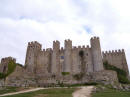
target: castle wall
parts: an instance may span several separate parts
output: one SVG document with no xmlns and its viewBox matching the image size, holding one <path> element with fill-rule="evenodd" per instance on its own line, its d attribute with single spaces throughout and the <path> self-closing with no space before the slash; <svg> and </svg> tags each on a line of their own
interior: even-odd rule
<svg viewBox="0 0 130 97">
<path fill-rule="evenodd" d="M 47 69 L 48 65 L 46 65 L 45 61 L 46 63 L 45 58 L 46 60 L 45 55 L 45 51 L 40 51 L 38 55 L 37 60 L 36 73 L 39 74 L 44 74 L 48 73 Z"/>
<path fill-rule="evenodd" d="M 78 47 L 73 47 L 72 54 L 72 72 L 73 74 L 77 74 L 81 72 L 85 73 L 89 72 L 93 72 L 93 66 L 92 61 L 91 48 L 90 49 L 88 45 L 87 47 L 83 46 L 82 47 L 80 46 Z M 79 52 L 83 52 L 84 56 L 83 54 L 83 58 L 81 58 L 79 54 L 81 53 Z"/>
<path fill-rule="evenodd" d="M 129 74 L 128 67 L 125 54 L 124 50 L 120 50 L 116 51 L 118 50 L 113 51 L 115 50 L 111 51 L 107 52 L 107 51 L 102 53 L 103 55 L 103 62 L 107 61 L 108 63 L 117 67 L 118 68 L 122 69 L 128 73 L 126 74 Z"/>
</svg>

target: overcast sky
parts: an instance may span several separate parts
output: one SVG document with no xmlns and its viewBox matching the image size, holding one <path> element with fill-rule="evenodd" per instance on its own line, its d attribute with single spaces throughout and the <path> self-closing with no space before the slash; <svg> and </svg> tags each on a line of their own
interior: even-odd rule
<svg viewBox="0 0 130 97">
<path fill-rule="evenodd" d="M 47 48 L 52 47 L 52 41 L 54 40 L 58 40 L 61 42 L 61 46 L 63 46 L 64 40 L 69 38 L 73 41 L 73 45 L 85 45 L 90 44 L 89 41 L 92 36 L 100 36 L 102 50 L 113 50 L 125 48 L 127 60 L 128 61 L 129 67 L 130 69 L 130 0 L 0 0 L 0 54 L 0 58 L 10 56 L 17 58 L 17 62 L 24 64 L 25 58 L 26 53 L 27 43 L 31 41 L 35 41 L 35 40 L 39 42 L 43 45 L 43 48 Z"/>
</svg>

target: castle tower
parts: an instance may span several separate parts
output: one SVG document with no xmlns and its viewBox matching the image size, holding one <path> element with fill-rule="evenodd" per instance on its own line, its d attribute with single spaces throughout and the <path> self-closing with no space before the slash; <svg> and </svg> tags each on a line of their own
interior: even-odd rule
<svg viewBox="0 0 130 97">
<path fill-rule="evenodd" d="M 63 71 L 66 72 L 70 72 L 71 74 L 71 68 L 72 70 L 71 66 L 72 68 L 71 64 L 72 66 L 72 58 L 71 54 L 72 50 L 72 41 L 70 40 L 65 40 L 64 46 L 65 46 L 64 56 L 65 60 L 64 58 L 64 64 Z"/>
<path fill-rule="evenodd" d="M 25 66 L 27 70 L 27 71 L 31 72 L 35 72 L 35 70 L 37 63 L 37 58 L 38 54 L 41 50 L 42 47 L 41 44 L 36 41 L 32 42 L 29 42 L 28 45 L 26 55 Z"/>
<path fill-rule="evenodd" d="M 90 41 L 91 43 L 91 50 L 92 56 L 93 66 L 94 68 L 93 67 L 94 71 L 98 71 L 103 70 L 103 65 L 101 51 L 100 42 L 99 37 L 93 37 L 93 39 L 92 37 Z"/>
<path fill-rule="evenodd" d="M 52 64 L 51 62 L 52 66 L 51 72 L 54 74 L 60 74 L 61 70 L 60 69 L 60 42 L 58 41 L 53 41 L 53 46 L 52 59 Z"/>
<path fill-rule="evenodd" d="M 8 66 L 9 62 L 13 62 L 16 63 L 16 59 L 11 57 L 6 57 L 1 59 L 0 69 L 0 73 L 7 73 L 8 69 Z"/>
</svg>

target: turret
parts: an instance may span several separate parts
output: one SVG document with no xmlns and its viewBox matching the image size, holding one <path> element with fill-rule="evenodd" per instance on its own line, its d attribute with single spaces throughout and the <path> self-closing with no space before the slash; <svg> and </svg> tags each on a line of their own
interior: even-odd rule
<svg viewBox="0 0 130 97">
<path fill-rule="evenodd" d="M 100 71 L 104 69 L 103 66 L 102 58 L 101 51 L 100 42 L 99 37 L 95 37 L 91 38 L 90 42 L 91 40 L 91 50 L 92 56 L 93 66 L 94 68 L 93 67 L 94 71 Z"/>
<path fill-rule="evenodd" d="M 64 67 L 63 68 L 64 72 L 71 72 L 72 61 L 71 63 L 72 59 L 71 53 L 72 51 L 72 41 L 68 39 L 69 40 L 65 40 L 64 47 L 65 45 L 64 59 L 65 57 L 64 62 Z"/>
<path fill-rule="evenodd" d="M 51 72 L 54 74 L 60 74 L 61 70 L 60 69 L 60 56 L 59 58 L 60 53 L 59 55 L 60 49 L 60 42 L 58 41 L 53 41 L 53 48 L 52 59 L 52 64 L 51 62 L 52 66 Z"/>
<path fill-rule="evenodd" d="M 30 72 L 35 72 L 35 68 L 37 63 L 37 58 L 39 51 L 41 51 L 42 46 L 41 45 L 41 44 L 36 41 L 32 42 L 29 42 L 28 45 L 26 55 L 25 65 L 27 70 Z"/>
<path fill-rule="evenodd" d="M 1 59 L 0 70 L 1 73 L 7 73 L 8 69 L 8 66 L 9 62 L 12 62 L 16 63 L 16 59 L 11 57 L 6 57 Z"/>
</svg>

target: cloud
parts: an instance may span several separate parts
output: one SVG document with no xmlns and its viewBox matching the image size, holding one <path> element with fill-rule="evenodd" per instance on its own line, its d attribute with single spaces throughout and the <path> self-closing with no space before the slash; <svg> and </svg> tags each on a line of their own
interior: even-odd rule
<svg viewBox="0 0 130 97">
<path fill-rule="evenodd" d="M 129 52 L 130 47 L 129 43 L 130 29 L 129 27 L 130 23 L 130 17 L 129 19 L 130 14 L 129 9 L 130 9 L 129 5 L 130 1 L 128 0 L 104 0 L 79 0 L 34 0 L 10 0 L 12 1 L 6 0 L 2 0 L 4 1 L 0 1 L 0 39 L 3 41 L 0 41 L 1 48 L 0 49 L 0 58 L 8 56 L 12 56 L 17 58 L 17 61 L 23 64 L 24 64 L 25 56 L 26 52 L 27 42 L 36 40 L 43 44 L 43 48 L 52 47 L 52 41 L 54 40 L 58 40 L 61 42 L 61 46 L 64 46 L 63 41 L 64 43 L 64 40 L 69 38 L 73 41 L 73 45 L 85 45 L 89 44 L 89 41 L 90 37 L 95 36 L 99 36 L 101 41 L 102 49 L 103 50 L 122 49 L 123 47 L 126 51 L 126 54 L 128 62 L 130 69 L 130 50 Z"/>
</svg>

